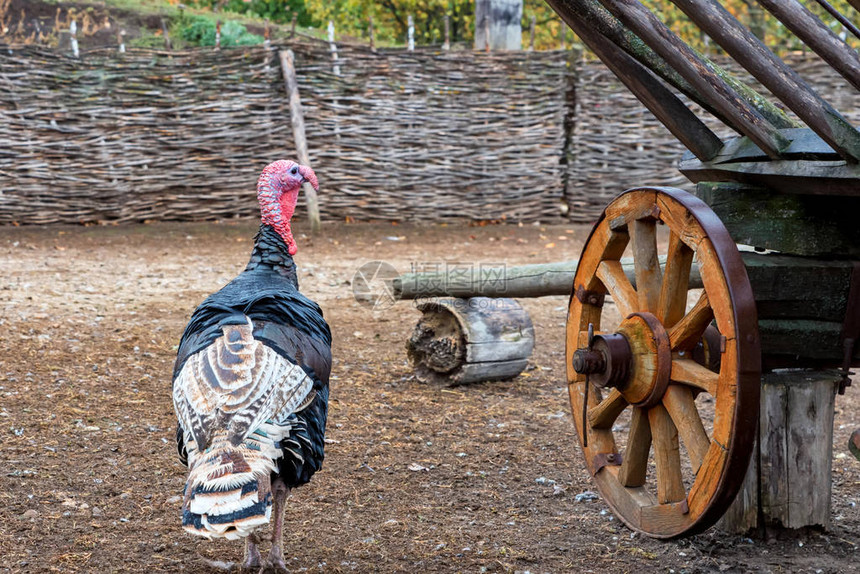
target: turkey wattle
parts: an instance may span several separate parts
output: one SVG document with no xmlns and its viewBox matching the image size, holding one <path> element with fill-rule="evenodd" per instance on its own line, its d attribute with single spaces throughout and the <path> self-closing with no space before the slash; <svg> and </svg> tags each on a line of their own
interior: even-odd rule
<svg viewBox="0 0 860 574">
<path fill-rule="evenodd" d="M 299 292 L 293 255 L 298 251 L 289 226 L 301 185 L 306 181 L 318 190 L 317 178 L 311 169 L 283 159 L 266 166 L 257 183 L 262 222 L 247 269 L 220 290 L 207 298 L 194 312 L 182 336 L 173 375 L 173 402 L 178 419 L 177 442 L 181 460 L 189 467 L 183 506 L 182 524 L 186 531 L 209 538 L 246 538 L 245 567 L 268 566 L 284 569 L 282 538 L 284 502 L 290 489 L 308 482 L 322 464 L 331 360 L 331 333 L 319 306 Z M 268 523 L 274 513 L 272 549 L 266 562 L 261 561 L 255 530 Z"/>
</svg>

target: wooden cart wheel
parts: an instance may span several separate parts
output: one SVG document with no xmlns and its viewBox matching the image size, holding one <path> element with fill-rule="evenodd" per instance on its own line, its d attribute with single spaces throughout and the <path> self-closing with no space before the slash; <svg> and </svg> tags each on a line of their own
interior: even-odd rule
<svg viewBox="0 0 860 574">
<path fill-rule="evenodd" d="M 674 188 L 638 188 L 623 193 L 607 206 L 583 249 L 569 306 L 566 340 L 569 393 L 573 416 L 588 467 L 611 510 L 629 527 L 659 539 L 698 533 L 713 524 L 728 508 L 743 482 L 757 428 L 760 385 L 760 346 L 753 294 L 740 254 L 719 219 L 700 199 Z M 600 331 L 605 295 L 611 297 L 624 319 L 613 333 Z M 665 269 L 661 269 L 656 229 L 663 223 L 669 230 Z M 629 244 L 634 263 L 635 288 L 619 262 Z M 690 292 L 689 279 L 693 264 L 697 266 L 705 289 Z M 687 310 L 689 292 L 692 308 Z"/>
</svg>

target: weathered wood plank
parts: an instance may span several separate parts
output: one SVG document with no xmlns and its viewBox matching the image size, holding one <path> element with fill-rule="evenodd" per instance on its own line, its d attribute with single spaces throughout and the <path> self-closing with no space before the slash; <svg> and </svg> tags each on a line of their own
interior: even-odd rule
<svg viewBox="0 0 860 574">
<path fill-rule="evenodd" d="M 772 52 L 716 0 L 672 0 L 686 15 L 779 99 L 846 160 L 856 164 L 860 158 L 860 133 L 844 117 L 822 98 L 790 67 Z"/>
<path fill-rule="evenodd" d="M 640 3 L 617 0 L 601 0 L 601 3 L 650 47 L 663 58 L 713 106 L 772 158 L 780 158 L 780 153 L 789 143 L 770 122 L 746 102 L 717 74 L 711 69 L 679 38 L 660 21 L 657 17 Z"/>
<path fill-rule="evenodd" d="M 696 194 L 712 208 L 724 224 L 735 241 L 752 246 L 779 251 L 785 254 L 853 259 L 860 259 L 860 227 L 857 223 L 857 215 L 860 211 L 860 197 L 825 197 L 818 195 L 787 194 L 747 185 L 728 183 L 702 183 L 697 186 Z M 855 183 L 856 193 L 860 194 L 860 170 Z"/>
</svg>

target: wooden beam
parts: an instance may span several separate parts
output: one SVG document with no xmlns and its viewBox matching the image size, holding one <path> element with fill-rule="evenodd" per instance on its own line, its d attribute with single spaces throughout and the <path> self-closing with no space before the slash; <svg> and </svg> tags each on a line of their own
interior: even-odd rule
<svg viewBox="0 0 860 574">
<path fill-rule="evenodd" d="M 578 260 L 561 262 L 508 267 L 504 266 L 480 267 L 473 269 L 471 273 L 446 272 L 414 273 L 403 274 L 393 280 L 392 285 L 394 299 L 414 299 L 430 297 L 449 296 L 466 298 L 475 296 L 520 298 L 556 295 L 570 295 Z M 634 261 L 630 258 L 621 259 L 621 267 L 628 281 L 635 287 Z M 695 266 L 691 269 L 690 282 L 691 288 L 700 288 L 702 284 L 698 270 Z M 660 257 L 660 264 L 665 265 L 666 257 Z"/>
<path fill-rule="evenodd" d="M 838 112 L 809 87 L 802 78 L 773 53 L 719 3 L 714 0 L 672 0 L 685 14 L 760 82 L 794 112 L 841 156 L 848 161 L 856 163 L 860 158 L 860 133 Z"/>
<path fill-rule="evenodd" d="M 860 211 L 860 196 L 850 197 L 787 194 L 761 187 L 734 183 L 699 183 L 696 194 L 712 208 L 736 242 L 783 253 L 813 257 L 860 259 L 860 228 L 857 224 L 857 215 Z M 855 184 L 860 192 L 860 178 Z M 787 266 L 788 261 L 777 259 Z"/>
<path fill-rule="evenodd" d="M 782 151 L 787 161 L 767 161 L 767 157 L 748 138 L 735 138 L 727 141 L 718 155 L 710 161 L 704 162 L 688 155 L 680 161 L 679 170 L 694 183 L 705 182 L 734 182 L 763 186 L 782 193 L 814 195 L 841 195 L 860 196 L 860 165 L 844 161 L 818 136 L 809 129 L 780 130 L 784 137 L 790 139 L 790 144 Z"/>
<path fill-rule="evenodd" d="M 602 4 L 656 52 L 662 57 L 704 97 L 771 158 L 779 158 L 782 150 L 790 143 L 757 110 L 748 105 L 746 101 L 718 75 L 708 68 L 692 49 L 659 20 L 652 12 L 636 0 L 600 0 Z"/>
<path fill-rule="evenodd" d="M 598 0 L 548 0 L 548 4 L 572 26 L 571 21 L 581 22 L 584 26 L 597 32 L 672 86 L 698 104 L 725 124 L 740 133 L 739 127 L 735 125 L 716 108 L 671 66 L 600 4 Z M 697 53 L 698 58 L 711 70 L 722 78 L 745 101 L 777 128 L 788 128 L 801 126 L 781 110 L 744 83 L 740 81 L 702 55 Z"/>
<path fill-rule="evenodd" d="M 310 167 L 310 163 L 304 125 L 303 116 L 294 61 L 294 55 L 292 50 L 281 50 L 279 54 L 285 85 L 289 100 L 292 128 L 295 143 L 298 162 L 303 165 Z M 309 183 L 305 183 L 302 187 L 305 194 L 309 218 L 311 225 L 311 231 L 315 233 L 320 231 L 321 225 L 317 193 Z"/>
<path fill-rule="evenodd" d="M 722 141 L 681 101 L 643 66 L 596 30 L 574 17 L 562 15 L 566 22 L 581 39 L 625 85 L 685 147 L 701 160 L 706 161 L 711 159 L 722 149 Z"/>
<path fill-rule="evenodd" d="M 832 30 L 802 4 L 796 0 L 757 0 L 763 6 L 814 51 L 826 61 L 858 90 L 860 90 L 860 56 L 854 49 L 838 38 Z"/>
</svg>

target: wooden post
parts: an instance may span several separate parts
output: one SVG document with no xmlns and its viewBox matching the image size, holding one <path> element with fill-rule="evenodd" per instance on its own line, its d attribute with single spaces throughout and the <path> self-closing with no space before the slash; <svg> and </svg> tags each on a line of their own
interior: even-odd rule
<svg viewBox="0 0 860 574">
<path fill-rule="evenodd" d="M 216 23 L 215 49 L 216 50 L 220 50 L 221 36 L 221 24 L 220 20 L 217 20 Z"/>
<path fill-rule="evenodd" d="M 373 17 L 371 14 L 369 17 L 369 25 L 368 29 L 369 37 L 369 46 L 371 51 L 376 51 L 374 40 L 374 28 Z"/>
<path fill-rule="evenodd" d="M 126 52 L 124 41 L 124 37 L 126 33 L 124 29 L 120 29 L 117 33 L 118 51 L 121 55 Z"/>
<path fill-rule="evenodd" d="M 290 50 L 282 50 L 279 54 L 286 89 L 289 99 L 291 120 L 298 162 L 306 166 L 310 166 L 302 111 L 294 60 L 294 53 Z M 306 199 L 309 219 L 311 224 L 311 231 L 315 233 L 320 232 L 321 226 L 317 193 L 309 183 L 304 183 L 303 188 Z"/>
<path fill-rule="evenodd" d="M 565 43 L 564 41 L 567 34 L 567 24 L 565 24 L 564 20 L 559 20 L 560 27 L 558 33 L 558 46 L 559 50 L 565 50 Z"/>
<path fill-rule="evenodd" d="M 70 25 L 70 37 L 71 47 L 72 53 L 75 58 L 79 58 L 79 49 L 77 37 L 76 38 L 77 26 L 76 21 L 73 20 Z"/>
<path fill-rule="evenodd" d="M 450 15 L 446 14 L 444 17 L 444 41 L 442 47 L 443 50 L 450 50 Z"/>
<path fill-rule="evenodd" d="M 836 389 L 840 375 L 835 371 L 784 370 L 763 375 L 762 382 L 759 440 L 742 490 L 719 524 L 721 528 L 730 532 L 745 533 L 756 528 L 765 530 L 769 527 L 794 529 L 808 527 L 830 527 L 830 515 L 832 446 L 832 432 Z"/>
<path fill-rule="evenodd" d="M 413 17 L 410 13 L 408 16 L 408 51 L 414 51 L 414 22 Z"/>
<path fill-rule="evenodd" d="M 161 19 L 161 24 L 164 38 L 165 48 L 167 51 L 171 51 L 172 48 L 167 25 L 163 16 Z"/>
<path fill-rule="evenodd" d="M 335 29 L 333 21 L 330 20 L 328 24 L 328 39 L 330 46 L 330 50 L 333 63 L 333 73 L 338 76 L 340 75 L 340 67 L 338 63 L 338 58 L 337 47 L 335 43 Z"/>
<path fill-rule="evenodd" d="M 484 24 L 485 48 L 485 52 L 490 52 L 491 48 L 490 17 L 488 12 L 484 18 Z"/>
<path fill-rule="evenodd" d="M 292 18 L 291 25 L 290 38 L 296 37 L 295 36 L 296 32 L 297 18 L 297 13 L 294 13 Z"/>
<path fill-rule="evenodd" d="M 529 40 L 528 51 L 534 51 L 535 35 L 536 21 L 536 17 L 533 13 L 530 18 L 529 33 Z"/>
<path fill-rule="evenodd" d="M 269 19 L 265 17 L 264 24 L 264 47 L 268 50 L 270 47 L 270 32 Z"/>
</svg>

